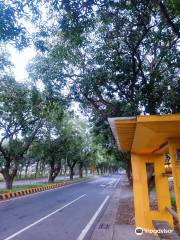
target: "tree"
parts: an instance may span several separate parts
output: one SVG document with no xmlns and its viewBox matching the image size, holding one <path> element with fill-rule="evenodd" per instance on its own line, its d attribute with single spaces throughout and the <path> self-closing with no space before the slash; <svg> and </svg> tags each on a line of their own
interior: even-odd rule
<svg viewBox="0 0 180 240">
<path fill-rule="evenodd" d="M 61 162 L 64 157 L 63 138 L 61 131 L 61 130 L 63 126 L 63 122 L 65 115 L 65 107 L 64 103 L 60 101 L 60 99 L 48 94 L 45 90 L 43 93 L 48 101 L 48 103 L 46 111 L 43 116 L 44 123 L 43 127 L 39 133 L 37 137 L 37 141 L 32 150 L 39 156 L 44 163 L 49 165 L 49 176 L 48 181 L 53 183 L 55 179 L 59 173 L 61 168 Z M 37 148 L 39 152 L 36 151 Z"/>
<path fill-rule="evenodd" d="M 45 62 L 52 72 L 50 80 L 45 79 L 46 72 L 44 68 L 39 68 L 37 61 L 34 69 L 38 69 L 39 75 L 44 81 L 46 86 L 48 84 L 57 91 L 61 89 L 65 84 L 69 84 L 76 100 L 81 102 L 84 108 L 88 107 L 104 117 L 121 115 L 134 115 L 143 112 L 153 114 L 160 112 L 169 112 L 173 110 L 163 103 L 167 100 L 160 97 L 165 96 L 173 79 L 177 79 L 177 64 L 179 60 L 178 56 L 177 39 L 165 24 L 164 19 L 159 20 L 159 12 L 152 1 L 143 2 L 133 1 L 126 4 L 126 1 L 116 2 L 105 2 L 97 3 L 97 9 L 93 10 L 96 3 L 93 1 L 85 4 L 80 1 L 74 2 L 63 2 L 61 6 L 65 11 L 64 20 L 67 24 L 61 26 L 59 30 L 57 39 L 52 46 L 52 50 L 47 57 L 41 59 L 40 63 Z M 92 29 L 91 21 L 96 28 Z M 57 1 L 56 9 L 60 8 Z M 85 18 L 80 18 L 82 13 Z"/>
<path fill-rule="evenodd" d="M 51 50 L 44 55 L 37 58 L 32 68 L 35 75 L 39 76 L 46 86 L 51 86 L 51 90 L 61 94 L 63 88 L 67 87 L 70 93 L 71 98 L 81 103 L 82 110 L 90 116 L 95 125 L 99 125 L 99 131 L 102 133 L 106 132 L 108 137 L 111 133 L 107 128 L 107 118 L 118 116 L 130 116 L 140 114 L 151 114 L 176 113 L 180 111 L 179 91 L 179 78 L 178 74 L 179 56 L 178 52 L 179 20 L 177 12 L 173 18 L 174 7 L 167 1 L 91 1 L 85 2 L 77 0 L 78 1 L 58 1 L 54 2 L 54 6 L 57 11 L 57 17 L 58 21 L 56 38 L 51 41 Z M 163 14 L 159 4 L 162 4 L 168 12 L 168 16 Z M 129 155 L 121 155 L 125 162 L 129 162 Z M 106 140 L 107 145 L 111 144 L 112 140 L 109 136 Z M 129 173 L 131 168 L 130 164 L 127 164 Z"/>
<path fill-rule="evenodd" d="M 43 150 L 43 158 L 45 161 L 49 166 L 49 171 L 48 182 L 54 182 L 55 178 L 57 177 L 59 173 L 61 168 L 61 164 L 62 156 L 60 150 L 61 146 L 59 140 L 59 139 L 50 140 L 49 138 L 48 142 L 45 143 L 42 150 Z"/>
<path fill-rule="evenodd" d="M 1 87 L 0 98 L 0 122 L 1 130 L 0 151 L 3 158 L 3 163 L 0 171 L 2 174 L 6 183 L 7 189 L 11 189 L 14 178 L 17 173 L 20 159 L 22 159 L 24 155 L 28 150 L 36 135 L 39 129 L 42 125 L 42 121 L 40 113 L 37 114 L 37 110 L 38 110 L 42 107 L 40 103 L 38 104 L 34 98 L 34 94 L 23 85 L 16 82 L 13 78 L 6 76 L 6 78 L 1 79 L 0 83 Z"/>
<path fill-rule="evenodd" d="M 82 139 L 82 141 L 80 144 L 80 152 L 78 160 L 79 173 L 79 177 L 82 178 L 83 176 L 83 170 L 85 170 L 87 175 L 88 168 L 92 160 L 92 156 L 94 151 L 94 147 L 92 141 L 92 135 L 90 131 L 90 127 L 89 122 L 85 119 L 78 117 L 79 118 L 75 118 L 73 122 L 74 122 L 75 127 Z"/>
<path fill-rule="evenodd" d="M 65 141 L 66 147 L 66 156 L 67 164 L 69 168 L 70 174 L 70 180 L 73 180 L 74 172 L 74 168 L 75 166 L 82 157 L 82 147 L 83 139 L 79 132 L 71 126 L 69 126 L 69 130 L 66 129 L 66 137 Z"/>
<path fill-rule="evenodd" d="M 180 5 L 179 1 L 175 0 L 169 0 L 164 3 L 164 2 L 160 0 L 157 0 L 155 1 L 159 8 L 162 16 L 165 20 L 167 23 L 171 28 L 174 34 L 178 37 L 180 37 L 180 35 L 179 24 L 175 23 L 174 24 L 173 18 L 175 18 L 175 14 L 179 15 L 180 13 Z"/>
<path fill-rule="evenodd" d="M 79 1 L 57 1 L 53 2 L 55 10 L 63 9 L 64 11 L 63 17 L 61 21 L 61 26 L 65 31 L 68 36 L 69 36 L 71 32 L 76 32 L 76 34 L 82 34 L 84 30 L 88 28 L 89 26 L 94 25 L 94 21 L 93 21 L 96 16 L 96 14 L 104 11 L 110 10 L 115 7 L 119 7 L 123 8 L 125 6 L 128 11 L 133 5 L 137 10 L 140 6 L 144 11 L 147 6 L 150 6 L 152 11 L 159 13 L 159 10 L 162 16 L 162 21 L 171 27 L 172 32 L 179 37 L 179 19 L 175 17 L 178 16 L 180 12 L 180 4 L 178 0 L 167 0 L 163 1 L 159 0 L 136 1 L 138 0 L 126 1 L 107 1 L 89 1 L 85 2 Z"/>
<path fill-rule="evenodd" d="M 41 13 L 39 8 L 41 4 L 44 1 L 38 0 L 13 0 L 9 1 L 1 0 L 0 3 L 0 23 L 1 21 L 0 30 L 0 43 L 9 43 L 13 44 L 16 48 L 21 49 L 22 49 L 30 45 L 30 43 L 32 40 L 32 35 L 31 37 L 28 30 L 27 30 L 25 22 L 33 22 L 33 23 L 39 18 Z"/>
<path fill-rule="evenodd" d="M 66 57 L 63 74 L 59 73 L 63 79 L 71 77 L 74 83 L 71 89 L 75 94 L 77 100 L 83 102 L 83 106 L 88 105 L 106 118 L 109 115 L 133 115 L 141 112 L 145 108 L 144 113 L 155 114 L 161 112 L 171 112 L 172 110 L 161 96 L 168 96 L 164 93 L 169 93 L 169 85 L 178 78 L 177 73 L 177 63 L 179 62 L 177 42 L 177 38 L 165 18 L 161 17 L 158 4 L 161 4 L 168 9 L 171 20 L 173 16 L 173 12 L 172 8 L 176 9 L 175 1 L 134 1 L 90 1 L 86 3 L 79 1 L 62 2 L 55 2 L 55 7 L 60 12 L 60 8 L 64 8 L 64 13 L 60 30 L 60 34 L 63 33 L 64 41 L 61 37 L 52 51 L 51 58 L 56 60 L 61 59 L 61 64 L 63 60 L 61 41 L 63 45 Z M 173 20 L 178 29 L 179 24 L 179 19 L 177 14 Z M 67 70 L 66 63 L 71 63 L 74 69 Z M 173 109 L 180 109 L 176 105 Z"/>
<path fill-rule="evenodd" d="M 28 151 L 24 158 L 25 158 L 25 161 L 23 161 L 23 164 L 25 168 L 25 178 L 27 175 L 27 171 L 29 166 L 33 164 L 36 164 L 35 171 L 35 178 L 40 175 L 40 166 L 42 163 L 43 165 L 45 161 L 42 160 L 44 160 L 43 157 L 44 157 L 43 153 L 43 149 L 44 145 L 43 144 L 38 137 L 38 135 L 36 135 L 36 137 L 32 143 L 31 146 Z"/>
</svg>

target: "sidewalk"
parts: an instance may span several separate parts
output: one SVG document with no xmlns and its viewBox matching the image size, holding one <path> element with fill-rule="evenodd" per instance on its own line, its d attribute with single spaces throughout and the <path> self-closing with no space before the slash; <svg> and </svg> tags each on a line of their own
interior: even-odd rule
<svg viewBox="0 0 180 240">
<path fill-rule="evenodd" d="M 122 220 L 120 224 L 119 216 L 121 215 L 121 211 L 118 210 L 122 210 L 122 217 L 125 223 L 128 221 L 124 218 L 126 217 L 123 212 L 126 212 L 121 207 L 121 202 L 127 201 L 125 200 L 131 198 L 132 198 L 132 193 L 131 188 L 127 186 L 127 180 L 125 174 L 122 178 L 122 180 L 112 196 L 104 213 L 101 218 L 97 224 L 95 229 L 92 235 L 90 240 L 156 240 L 160 239 L 149 234 L 144 234 L 138 237 L 135 233 L 135 229 L 134 225 L 130 224 L 124 224 Z"/>
</svg>

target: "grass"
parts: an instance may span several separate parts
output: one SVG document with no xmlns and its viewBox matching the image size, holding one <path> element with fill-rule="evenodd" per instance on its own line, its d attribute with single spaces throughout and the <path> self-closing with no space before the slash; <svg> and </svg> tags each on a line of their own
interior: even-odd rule
<svg viewBox="0 0 180 240">
<path fill-rule="evenodd" d="M 14 180 L 30 180 L 42 178 L 47 178 L 48 176 L 48 174 L 42 175 L 38 174 L 40 175 L 31 174 L 25 177 L 25 175 L 23 175 L 20 177 L 21 176 L 16 176 Z M 4 180 L 2 175 L 0 173 L 0 182 L 3 182 Z"/>
<path fill-rule="evenodd" d="M 48 176 L 48 174 L 36 174 L 38 175 L 34 174 L 30 174 L 26 176 L 24 175 L 20 176 L 16 176 L 14 180 L 30 180 L 42 178 L 47 178 Z"/>
<path fill-rule="evenodd" d="M 5 193 L 11 192 L 15 192 L 28 189 L 33 188 L 45 186 L 50 185 L 52 185 L 60 182 L 64 182 L 65 181 L 61 180 L 53 183 L 47 183 L 49 182 L 44 183 L 40 183 L 28 185 L 16 186 L 15 186 L 10 190 L 4 189 L 0 189 L 0 194 Z"/>
<path fill-rule="evenodd" d="M 3 177 L 1 173 L 0 176 L 0 182 L 3 182 Z"/>
</svg>

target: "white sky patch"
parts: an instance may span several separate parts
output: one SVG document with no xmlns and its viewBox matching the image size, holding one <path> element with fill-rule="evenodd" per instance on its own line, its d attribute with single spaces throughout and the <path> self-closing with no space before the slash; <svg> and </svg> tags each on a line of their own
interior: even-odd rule
<svg viewBox="0 0 180 240">
<path fill-rule="evenodd" d="M 36 83 L 36 87 L 37 87 L 39 91 L 43 91 L 45 88 L 45 87 L 42 81 L 41 80 L 37 80 Z"/>
<path fill-rule="evenodd" d="M 36 53 L 35 49 L 31 47 L 29 47 L 21 51 L 19 51 L 13 47 L 11 45 L 8 49 L 11 55 L 11 60 L 14 65 L 14 69 L 13 70 L 15 77 L 17 81 L 27 81 L 28 77 L 28 74 L 26 68 L 28 64 L 29 61 L 34 57 L 35 57 Z"/>
</svg>

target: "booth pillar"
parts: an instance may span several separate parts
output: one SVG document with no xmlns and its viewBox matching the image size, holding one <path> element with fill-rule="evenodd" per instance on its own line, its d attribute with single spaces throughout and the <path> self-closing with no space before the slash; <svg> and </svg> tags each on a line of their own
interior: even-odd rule
<svg viewBox="0 0 180 240">
<path fill-rule="evenodd" d="M 168 181 L 166 177 L 163 177 L 162 173 L 164 172 L 164 155 L 144 155 L 131 153 L 131 158 L 132 165 L 133 185 L 134 200 L 135 216 L 135 223 L 137 227 L 141 227 L 147 229 L 154 229 L 152 224 L 152 220 L 164 220 L 168 222 L 173 227 L 173 220 L 169 213 L 164 209 L 167 207 L 171 207 L 169 189 L 168 185 Z M 157 195 L 158 209 L 157 211 L 152 211 L 150 208 L 149 199 L 148 186 L 147 177 L 146 164 L 149 163 L 153 163 L 155 172 L 155 186 Z"/>
<path fill-rule="evenodd" d="M 168 140 L 169 147 L 169 151 L 171 160 L 172 168 L 172 172 L 174 184 L 174 189 L 175 193 L 176 203 L 177 209 L 178 219 L 180 219 L 180 138 L 173 138 Z"/>
</svg>

